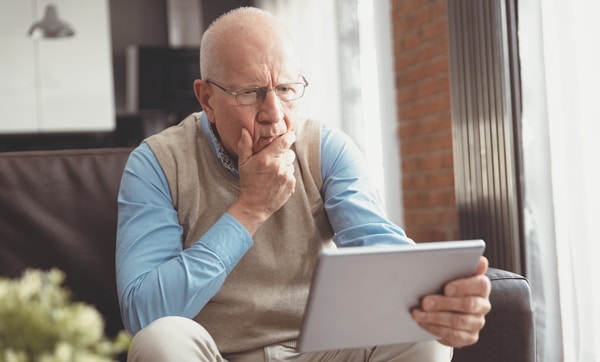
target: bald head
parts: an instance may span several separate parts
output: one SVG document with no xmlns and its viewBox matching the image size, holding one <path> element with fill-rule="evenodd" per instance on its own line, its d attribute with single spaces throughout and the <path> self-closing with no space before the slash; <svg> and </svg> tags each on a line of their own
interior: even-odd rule
<svg viewBox="0 0 600 362">
<path fill-rule="evenodd" d="M 213 22 L 204 33 L 202 38 L 200 56 L 201 74 L 203 79 L 222 79 L 236 67 L 236 63 L 248 60 L 270 62 L 271 58 L 280 56 L 284 53 L 295 61 L 295 54 L 292 41 L 288 31 L 275 16 L 261 9 L 250 7 L 241 7 L 224 14 Z"/>
</svg>

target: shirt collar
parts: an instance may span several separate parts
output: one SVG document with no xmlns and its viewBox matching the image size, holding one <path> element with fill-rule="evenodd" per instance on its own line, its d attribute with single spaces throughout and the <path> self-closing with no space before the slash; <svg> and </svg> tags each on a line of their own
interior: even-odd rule
<svg viewBox="0 0 600 362">
<path fill-rule="evenodd" d="M 222 143 L 214 126 L 213 123 L 209 122 L 204 112 L 202 112 L 200 118 L 201 116 L 201 121 L 206 132 L 210 137 L 215 152 L 217 157 L 223 166 L 233 174 L 234 176 L 239 177 L 238 165 L 237 161 L 229 154 Z"/>
</svg>

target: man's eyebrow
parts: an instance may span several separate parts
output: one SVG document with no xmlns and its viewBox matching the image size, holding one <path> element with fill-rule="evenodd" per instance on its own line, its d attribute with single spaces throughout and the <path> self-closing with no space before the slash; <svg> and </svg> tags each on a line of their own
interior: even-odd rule
<svg viewBox="0 0 600 362">
<path fill-rule="evenodd" d="M 271 87 L 264 85 L 256 85 L 256 83 L 246 83 L 248 84 L 241 86 L 237 87 L 233 87 L 230 89 L 234 91 L 237 90 L 246 89 L 267 88 L 271 88 Z M 281 81 L 274 84 L 274 88 L 280 85 L 291 84 L 299 83 L 303 83 L 302 79 L 297 79 L 295 80 L 291 80 Z"/>
</svg>

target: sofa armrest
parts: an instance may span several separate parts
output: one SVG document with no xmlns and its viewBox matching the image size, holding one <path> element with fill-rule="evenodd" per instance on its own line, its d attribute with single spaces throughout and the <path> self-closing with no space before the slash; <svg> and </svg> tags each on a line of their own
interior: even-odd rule
<svg viewBox="0 0 600 362">
<path fill-rule="evenodd" d="M 452 361 L 457 362 L 480 361 L 497 362 L 535 362 L 536 356 L 534 318 L 531 287 L 526 278 L 520 275 L 496 268 L 489 268 L 487 275 L 490 279 L 492 287 L 490 298 L 492 309 L 486 318 L 486 324 L 481 332 L 479 341 L 471 346 L 455 349 Z"/>
</svg>

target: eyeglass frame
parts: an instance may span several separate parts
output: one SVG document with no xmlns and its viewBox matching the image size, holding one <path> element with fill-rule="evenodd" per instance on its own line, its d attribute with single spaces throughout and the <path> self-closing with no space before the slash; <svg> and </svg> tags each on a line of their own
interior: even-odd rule
<svg viewBox="0 0 600 362">
<path fill-rule="evenodd" d="M 309 84 L 305 77 L 301 75 L 303 82 L 297 82 L 283 83 L 279 84 L 274 87 L 246 87 L 240 88 L 233 90 L 228 89 L 214 81 L 208 79 L 204 80 L 209 84 L 214 85 L 229 95 L 234 96 L 237 104 L 243 106 L 248 106 L 255 105 L 261 102 L 265 99 L 268 92 L 273 91 L 281 101 L 287 102 L 291 102 L 302 98 L 305 92 L 306 88 Z M 292 99 L 283 99 L 278 92 L 277 88 L 284 86 L 290 86 L 293 85 L 302 85 L 302 90 L 301 94 L 297 97 Z M 253 103 L 245 104 L 239 100 L 238 96 L 244 96 L 243 92 L 247 92 L 248 91 L 256 91 L 256 99 Z"/>
</svg>

